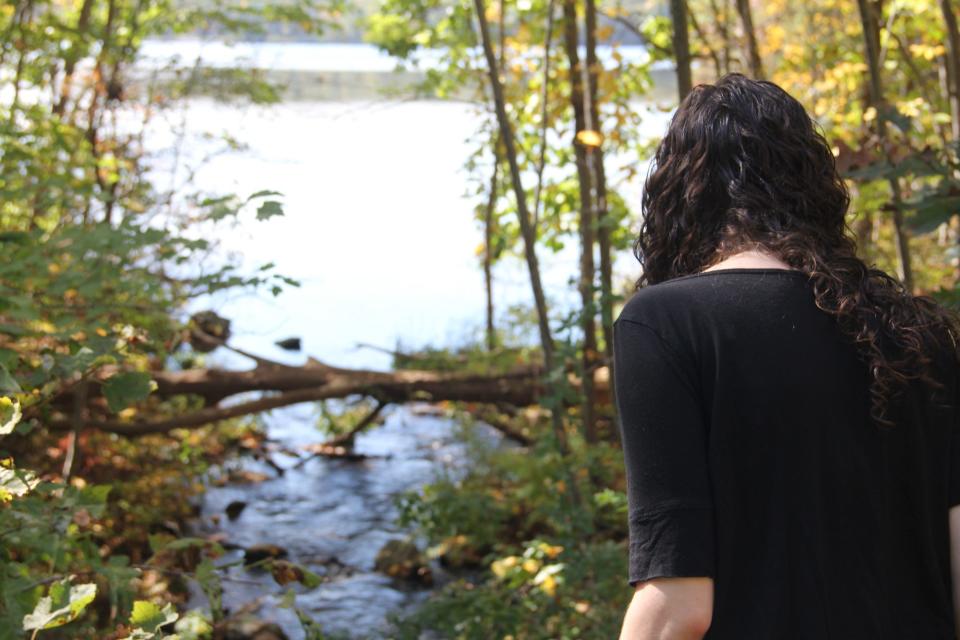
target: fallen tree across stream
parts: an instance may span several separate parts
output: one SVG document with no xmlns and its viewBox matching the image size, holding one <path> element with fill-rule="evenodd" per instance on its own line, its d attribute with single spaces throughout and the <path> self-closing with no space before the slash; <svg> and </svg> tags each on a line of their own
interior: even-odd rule
<svg viewBox="0 0 960 640">
<path fill-rule="evenodd" d="M 301 403 L 361 396 L 371 397 L 378 402 L 374 415 L 364 423 L 370 423 L 385 405 L 418 401 L 423 402 L 457 401 L 509 408 L 525 407 L 538 404 L 545 391 L 542 381 L 542 366 L 520 366 L 509 371 L 484 373 L 406 369 L 387 371 L 334 367 L 311 357 L 301 366 L 283 364 L 222 344 L 227 348 L 253 360 L 257 365 L 250 370 L 201 369 L 150 372 L 157 386 L 152 395 L 165 398 L 184 394 L 202 397 L 206 407 L 177 415 L 136 420 L 86 418 L 80 421 L 65 415 L 46 421 L 49 426 L 59 429 L 93 428 L 130 436 L 160 433 L 179 428 L 198 427 L 222 420 L 240 417 Z M 602 396 L 599 401 L 609 401 L 608 368 L 601 365 L 593 369 L 595 393 Z M 260 396 L 252 399 L 230 402 L 237 395 L 262 391 Z M 578 389 L 581 381 L 573 372 L 566 372 L 571 387 Z M 508 435 L 523 440 L 522 433 L 511 434 L 507 424 L 494 425 Z M 113 373 L 104 369 L 101 376 L 108 377 Z"/>
</svg>

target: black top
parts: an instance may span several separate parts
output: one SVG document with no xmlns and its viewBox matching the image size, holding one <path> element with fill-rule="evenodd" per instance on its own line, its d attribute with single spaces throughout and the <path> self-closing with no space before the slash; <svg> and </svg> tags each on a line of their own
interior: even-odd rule
<svg viewBox="0 0 960 640">
<path fill-rule="evenodd" d="M 802 272 L 775 268 L 729 268 L 680 277 L 638 290 L 621 311 L 614 325 L 615 393 L 620 414 L 629 507 L 629 585 L 662 576 L 705 576 L 714 578 L 714 615 L 706 639 L 954 639 L 947 508 L 960 503 L 960 432 L 955 411 L 957 367 L 940 363 L 947 394 L 935 403 L 931 393 L 914 383 L 903 406 L 890 415 L 898 424 L 886 431 L 869 420 L 868 369 L 830 315 L 816 307 L 811 286 Z"/>
</svg>

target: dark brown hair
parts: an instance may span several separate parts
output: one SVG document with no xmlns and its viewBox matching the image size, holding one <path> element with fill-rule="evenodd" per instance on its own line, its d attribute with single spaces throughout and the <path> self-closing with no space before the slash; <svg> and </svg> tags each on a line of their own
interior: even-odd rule
<svg viewBox="0 0 960 640">
<path fill-rule="evenodd" d="M 895 278 L 878 269 L 869 267 L 856 255 L 856 243 L 845 222 L 850 199 L 828 144 L 801 104 L 773 82 L 751 80 L 740 74 L 729 74 L 712 85 L 699 85 L 682 101 L 655 153 L 642 198 L 643 222 L 633 250 L 644 269 L 637 288 L 696 273 L 740 251 L 759 248 L 807 274 L 819 308 L 835 317 L 841 330 L 856 344 L 871 374 L 871 415 L 880 425 L 893 425 L 886 415 L 890 404 L 911 380 L 920 380 L 934 388 L 944 388 L 933 371 L 934 349 L 948 350 L 953 361 L 960 360 L 957 344 L 958 324 L 956 315 L 927 296 L 914 296 Z"/>
</svg>

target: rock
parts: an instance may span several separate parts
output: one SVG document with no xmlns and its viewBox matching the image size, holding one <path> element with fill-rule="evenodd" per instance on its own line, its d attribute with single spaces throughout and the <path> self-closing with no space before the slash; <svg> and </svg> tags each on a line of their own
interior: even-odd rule
<svg viewBox="0 0 960 640">
<path fill-rule="evenodd" d="M 230 520 L 236 520 L 247 506 L 247 503 L 243 501 L 232 501 L 226 506 L 225 511 Z"/>
<path fill-rule="evenodd" d="M 248 470 L 231 470 L 228 475 L 228 479 L 230 483 L 243 484 L 254 484 L 263 482 L 272 478 L 271 476 L 259 472 Z"/>
<path fill-rule="evenodd" d="M 188 324 L 189 330 L 189 341 L 194 350 L 204 353 L 209 353 L 228 340 L 231 334 L 230 325 L 230 320 L 223 318 L 212 311 L 202 311 L 191 316 Z"/>
<path fill-rule="evenodd" d="M 413 543 L 402 539 L 394 539 L 387 541 L 377 554 L 374 565 L 376 570 L 389 576 L 402 579 L 415 581 L 425 585 L 432 585 L 433 581 L 432 573 L 427 563 L 427 559 Z"/>
<path fill-rule="evenodd" d="M 292 337 L 281 340 L 275 342 L 276 345 L 282 349 L 290 351 L 301 351 L 301 339 L 298 337 Z"/>
<path fill-rule="evenodd" d="M 409 410 L 412 415 L 434 417 L 444 417 L 448 412 L 442 407 L 435 404 L 421 403 L 409 406 Z"/>
<path fill-rule="evenodd" d="M 245 549 L 244 556 L 244 564 L 250 564 L 270 558 L 286 558 L 288 553 L 284 548 L 271 544 L 258 544 Z"/>
<path fill-rule="evenodd" d="M 274 623 L 260 620 L 251 616 L 241 616 L 243 617 L 232 618 L 226 621 L 223 628 L 223 640 L 290 640 L 284 632 L 281 627 Z"/>
<path fill-rule="evenodd" d="M 443 566 L 450 568 L 472 568 L 480 566 L 483 560 L 483 554 L 471 544 L 468 537 L 462 534 L 445 538 L 435 547 L 434 552 Z"/>
</svg>

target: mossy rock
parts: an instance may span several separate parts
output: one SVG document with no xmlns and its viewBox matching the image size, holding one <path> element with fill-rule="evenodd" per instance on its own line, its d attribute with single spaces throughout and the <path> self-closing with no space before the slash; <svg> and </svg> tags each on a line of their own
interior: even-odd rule
<svg viewBox="0 0 960 640">
<path fill-rule="evenodd" d="M 473 545 L 468 536 L 461 534 L 447 537 L 434 547 L 433 553 L 439 560 L 443 566 L 454 569 L 480 567 L 483 563 L 484 553 Z"/>
<path fill-rule="evenodd" d="M 431 585 L 433 580 L 426 556 L 410 541 L 399 539 L 393 539 L 386 542 L 377 554 L 374 565 L 375 570 L 395 578 L 415 581 L 425 585 Z"/>
</svg>

